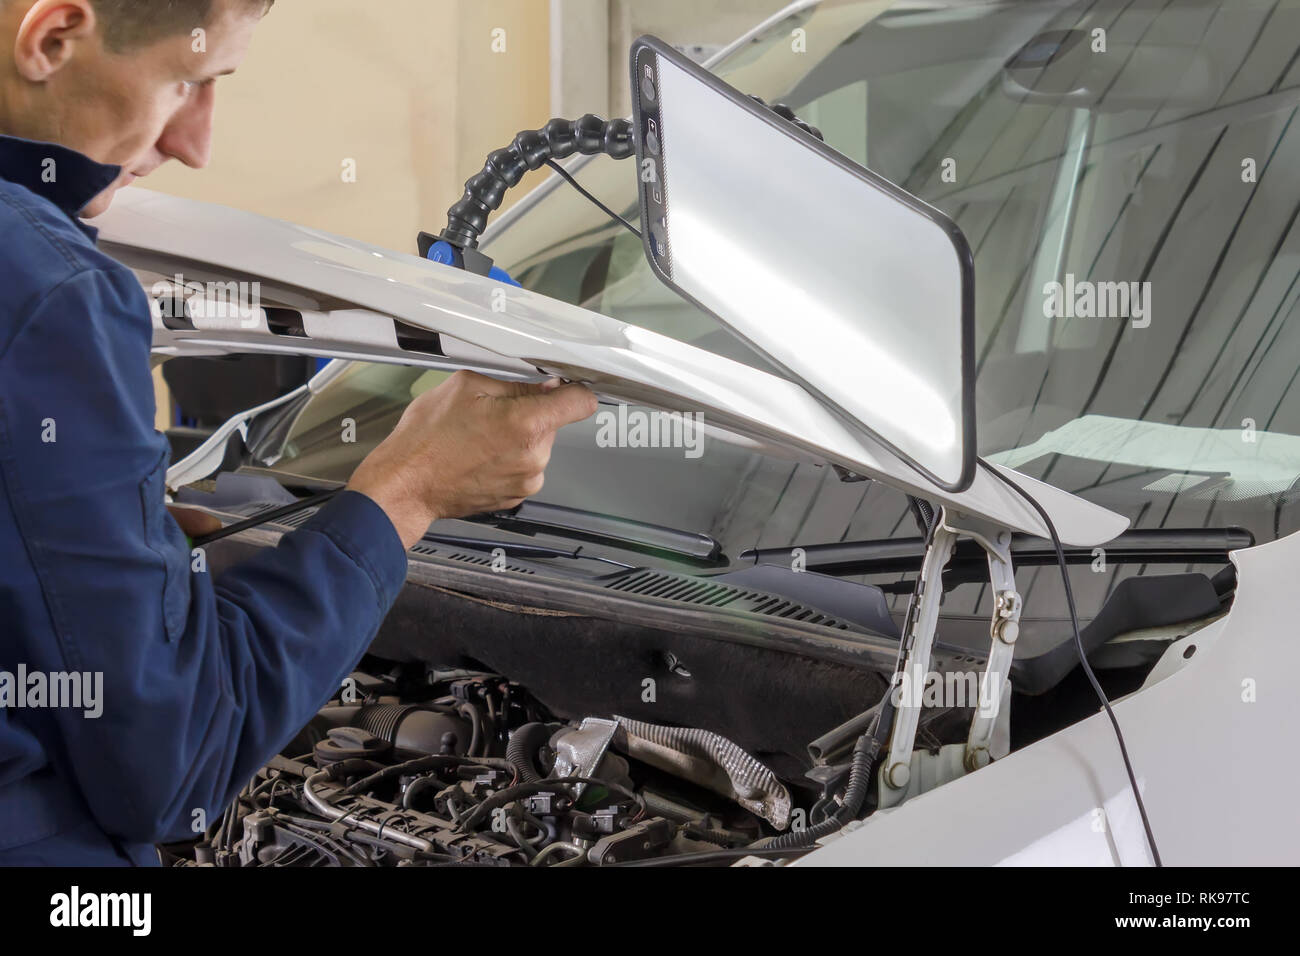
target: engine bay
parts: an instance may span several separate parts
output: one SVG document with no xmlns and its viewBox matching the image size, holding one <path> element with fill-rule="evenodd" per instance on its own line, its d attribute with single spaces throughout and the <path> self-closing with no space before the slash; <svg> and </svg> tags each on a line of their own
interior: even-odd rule
<svg viewBox="0 0 1300 956">
<path fill-rule="evenodd" d="M 766 865 L 806 854 L 851 822 L 974 769 L 949 766 L 969 749 L 970 731 L 979 715 L 975 693 L 925 696 L 914 719 L 913 783 L 887 787 L 875 773 L 898 701 L 900 639 L 849 625 L 764 616 L 751 608 L 700 607 L 547 576 L 520 565 L 496 574 L 459 554 L 428 549 L 412 556 L 407 586 L 355 670 L 316 715 L 190 843 L 160 848 L 164 862 L 176 866 L 274 867 Z M 1136 585 L 1192 592 L 1192 574 L 1134 579 L 1120 607 L 1099 614 L 1085 637 L 1112 696 L 1134 691 L 1171 638 L 1223 613 L 1232 588 L 1204 583 L 1203 601 L 1147 601 Z M 995 760 L 1095 712 L 1095 697 L 1077 669 L 1067 679 L 1050 672 L 1043 666 L 1012 671 L 1018 692 L 999 709 Z M 981 674 L 986 662 L 961 647 L 938 644 L 927 690 Z M 1138 612 L 1156 604 L 1183 623 L 1108 662 L 1102 642 L 1161 622 Z M 214 550 L 215 568 L 239 560 L 274 538 L 254 530 Z"/>
<path fill-rule="evenodd" d="M 765 764 L 728 739 L 709 730 L 660 725 L 616 715 L 559 720 L 525 688 L 498 674 L 396 664 L 377 674 L 375 659 L 366 659 L 367 672 L 357 672 L 278 757 L 273 759 L 197 842 L 165 852 L 171 865 L 235 867 L 488 865 L 501 866 L 604 866 L 669 860 L 735 862 L 756 842 L 783 832 L 797 832 L 820 812 L 809 792 L 792 791 Z"/>
</svg>

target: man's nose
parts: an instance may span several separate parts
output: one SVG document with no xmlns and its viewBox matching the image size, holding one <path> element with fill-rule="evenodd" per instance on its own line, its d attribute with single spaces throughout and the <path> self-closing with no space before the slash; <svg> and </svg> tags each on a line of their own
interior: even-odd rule
<svg viewBox="0 0 1300 956">
<path fill-rule="evenodd" d="M 164 130 L 158 142 L 158 148 L 165 156 L 179 160 L 187 166 L 197 169 L 205 167 L 210 161 L 215 97 L 214 90 L 215 84 L 208 84 L 195 90 L 190 99 L 178 112 Z"/>
</svg>

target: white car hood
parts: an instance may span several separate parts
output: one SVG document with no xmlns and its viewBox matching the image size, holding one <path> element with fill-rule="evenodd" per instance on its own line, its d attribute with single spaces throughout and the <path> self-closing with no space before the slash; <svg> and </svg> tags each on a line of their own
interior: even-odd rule
<svg viewBox="0 0 1300 956">
<path fill-rule="evenodd" d="M 207 355 L 234 352 L 298 353 L 435 367 L 467 367 L 506 377 L 535 379 L 552 374 L 589 384 L 601 397 L 673 411 L 700 413 L 714 435 L 813 462 L 834 464 L 905 492 L 1017 530 L 1046 537 L 1049 533 L 1036 512 L 1012 490 L 980 468 L 968 490 L 949 494 L 926 480 L 883 446 L 849 427 L 802 388 L 789 381 L 642 328 L 629 325 L 573 305 L 410 255 L 237 210 L 133 188 L 121 191 L 110 211 L 95 221 L 104 250 L 135 270 L 146 288 L 179 275 L 186 282 L 258 281 L 263 304 L 294 309 L 301 318 L 301 329 L 292 335 L 274 331 L 264 310 L 249 317 L 194 318 L 194 329 L 168 329 L 155 309 L 154 351 L 167 355 Z M 1047 509 L 1064 543 L 1082 547 L 1100 545 L 1126 530 L 1128 519 L 1009 469 L 993 465 Z M 403 349 L 395 321 L 440 334 L 441 355 Z"/>
</svg>

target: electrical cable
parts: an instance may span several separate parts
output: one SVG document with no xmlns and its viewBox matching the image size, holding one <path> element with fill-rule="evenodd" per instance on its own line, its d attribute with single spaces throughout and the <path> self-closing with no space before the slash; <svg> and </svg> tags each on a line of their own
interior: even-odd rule
<svg viewBox="0 0 1300 956">
<path fill-rule="evenodd" d="M 566 158 L 576 153 L 587 155 L 606 155 L 616 159 L 631 158 L 635 153 L 633 127 L 627 119 L 604 120 L 592 113 L 575 120 L 552 119 L 542 129 L 519 132 L 509 146 L 490 153 L 482 170 L 466 181 L 463 196 L 448 211 L 447 226 L 436 239 L 447 242 L 464 254 L 477 248 L 479 239 L 486 228 L 489 215 L 500 207 L 507 191 L 517 185 L 529 171 L 536 170 L 549 161 Z M 424 234 L 421 240 L 426 243 L 434 239 Z"/>
<path fill-rule="evenodd" d="M 548 158 L 544 163 L 564 179 L 572 187 L 602 211 L 613 221 L 621 225 L 638 238 L 642 238 L 642 232 L 628 220 L 616 212 L 600 200 L 579 183 L 573 176 L 552 158 Z M 825 140 L 820 131 L 799 119 L 789 107 L 779 103 L 769 106 L 761 98 L 751 95 L 751 99 L 772 110 L 789 122 L 819 139 Z M 609 153 L 616 158 L 626 158 L 626 146 L 620 135 L 618 141 L 621 147 L 618 153 Z"/>
<path fill-rule="evenodd" d="M 547 160 L 546 165 L 563 178 L 576 190 L 613 220 L 620 224 L 639 239 L 642 238 L 642 233 L 632 223 L 609 207 L 584 187 L 566 170 L 553 160 Z"/>
<path fill-rule="evenodd" d="M 1162 862 L 1119 723 L 1106 694 L 1091 667 L 1082 641 L 1076 607 L 1063 548 L 1055 526 L 1046 510 L 1027 492 L 981 459 L 979 465 L 1022 497 L 1037 513 L 1048 529 L 1058 560 L 1063 582 L 1077 652 L 1083 669 L 1110 720 L 1117 741 L 1155 865 L 1162 868 Z"/>
<path fill-rule="evenodd" d="M 301 512 L 309 508 L 322 505 L 339 494 L 344 489 L 340 488 L 313 495 L 261 514 L 236 522 L 210 534 L 194 538 L 192 547 L 203 547 L 213 542 Z"/>
</svg>

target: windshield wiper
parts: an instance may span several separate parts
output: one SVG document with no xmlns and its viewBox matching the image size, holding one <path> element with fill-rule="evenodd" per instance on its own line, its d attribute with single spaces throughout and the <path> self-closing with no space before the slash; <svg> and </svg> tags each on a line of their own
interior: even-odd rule
<svg viewBox="0 0 1300 956">
<path fill-rule="evenodd" d="M 525 558 L 551 558 L 596 561 L 630 570 L 636 566 L 598 555 L 584 553 L 581 547 L 568 550 L 537 544 L 512 542 L 483 538 L 435 533 L 426 533 L 420 541 L 467 549 L 492 552 L 499 548 L 506 556 Z"/>
<path fill-rule="evenodd" d="M 745 550 L 739 558 L 759 564 L 790 565 L 793 548 L 804 551 L 806 570 L 832 575 L 844 575 L 918 571 L 925 551 L 925 539 L 914 537 Z M 1102 546 L 1107 564 L 1175 564 L 1227 562 L 1229 551 L 1254 546 L 1255 538 L 1247 529 L 1231 527 L 1214 529 L 1165 529 L 1129 530 Z M 1018 533 L 1012 535 L 1011 550 L 1016 566 L 1045 566 L 1058 562 L 1052 542 L 1030 534 Z M 947 572 L 985 574 L 987 557 L 983 549 L 973 540 L 963 539 L 957 544 Z M 1095 548 L 1064 548 L 1067 564 L 1088 564 L 1096 559 Z"/>
<path fill-rule="evenodd" d="M 488 524 L 523 534 L 543 533 L 615 546 L 621 549 L 660 556 L 670 556 L 701 565 L 714 566 L 725 562 L 721 544 L 715 539 L 705 534 L 685 531 L 586 510 L 532 501 L 526 501 L 514 509 L 469 517 L 465 520 Z"/>
</svg>

